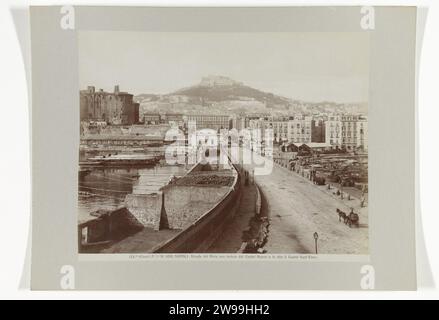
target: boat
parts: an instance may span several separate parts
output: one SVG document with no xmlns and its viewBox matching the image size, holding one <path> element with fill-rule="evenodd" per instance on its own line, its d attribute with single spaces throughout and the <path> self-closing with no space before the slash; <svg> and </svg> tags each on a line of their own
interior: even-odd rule
<svg viewBox="0 0 439 320">
<path fill-rule="evenodd" d="M 82 178 L 89 174 L 91 171 L 90 169 L 80 168 L 78 172 L 78 177 L 81 178 Z"/>
<path fill-rule="evenodd" d="M 97 156 L 88 158 L 88 164 L 98 166 L 135 166 L 152 165 L 157 162 L 157 157 L 152 155 L 138 154 L 108 154 L 110 155 Z"/>
</svg>

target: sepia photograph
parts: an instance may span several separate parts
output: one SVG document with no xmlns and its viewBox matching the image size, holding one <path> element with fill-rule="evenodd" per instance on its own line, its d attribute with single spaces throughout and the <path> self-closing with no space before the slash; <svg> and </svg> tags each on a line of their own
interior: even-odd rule
<svg viewBox="0 0 439 320">
<path fill-rule="evenodd" d="M 418 164 L 417 81 L 425 10 L 408 6 L 164 7 L 136 6 L 62 6 L 31 6 L 28 32 L 31 51 L 27 61 L 29 88 L 31 215 L 28 245 L 29 281 L 32 290 L 174 290 L 352 290 L 416 290 L 424 281 L 418 276 L 421 270 L 427 274 L 429 265 L 422 260 L 423 248 L 418 186 L 419 171 Z M 167 315 L 208 314 L 174 301 Z M 15 206 L 22 200 L 12 198 L 4 203 Z M 4 135 L 14 142 L 13 131 Z M 12 100 L 22 96 L 11 92 Z"/>
<path fill-rule="evenodd" d="M 274 254 L 313 254 L 369 255 L 368 148 L 369 36 L 368 32 L 255 32 L 251 33 L 92 31 L 78 31 L 79 102 L 80 128 L 78 159 L 78 253 L 129 253 Z"/>
</svg>

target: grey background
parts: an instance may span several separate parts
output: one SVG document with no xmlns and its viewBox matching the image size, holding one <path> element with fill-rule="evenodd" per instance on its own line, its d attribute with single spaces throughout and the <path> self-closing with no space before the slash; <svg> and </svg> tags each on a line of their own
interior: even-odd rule
<svg viewBox="0 0 439 320">
<path fill-rule="evenodd" d="M 75 7 L 76 31 L 60 29 L 60 7 L 31 7 L 32 87 L 32 261 L 31 288 L 36 289 L 60 289 L 60 270 L 63 265 L 74 265 L 75 271 L 76 289 L 329 289 L 360 289 L 362 262 L 307 262 L 246 260 L 232 261 L 210 260 L 142 261 L 79 261 L 76 242 L 77 171 L 79 132 L 79 97 L 76 30 L 120 30 L 219 32 L 354 31 L 370 33 L 369 157 L 370 263 L 375 269 L 375 290 L 412 290 L 416 288 L 415 236 L 415 179 L 415 73 L 416 7 L 375 7 L 375 31 L 364 31 L 360 29 L 361 7 L 226 8 L 150 8 L 128 7 Z"/>
</svg>

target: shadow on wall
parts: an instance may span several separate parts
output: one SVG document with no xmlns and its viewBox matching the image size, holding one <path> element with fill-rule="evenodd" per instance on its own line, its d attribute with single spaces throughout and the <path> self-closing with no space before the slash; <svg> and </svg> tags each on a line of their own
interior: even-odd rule
<svg viewBox="0 0 439 320">
<path fill-rule="evenodd" d="M 122 208 L 112 211 L 103 211 L 97 218 L 78 225 L 78 249 L 79 253 L 97 253 L 115 243 L 142 230 L 144 227 L 137 219 L 134 215 L 129 212 L 126 208 Z"/>
</svg>

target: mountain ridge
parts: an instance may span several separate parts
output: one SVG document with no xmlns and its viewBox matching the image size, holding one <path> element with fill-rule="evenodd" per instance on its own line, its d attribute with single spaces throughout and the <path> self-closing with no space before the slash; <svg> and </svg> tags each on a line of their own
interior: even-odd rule
<svg viewBox="0 0 439 320">
<path fill-rule="evenodd" d="M 178 101 L 182 100 L 186 103 L 205 106 L 212 105 L 216 105 L 231 103 L 251 106 L 252 101 L 258 105 L 257 110 L 267 108 L 281 110 L 287 110 L 291 109 L 295 112 L 315 113 L 317 112 L 326 113 L 330 112 L 341 113 L 345 112 L 354 113 L 367 113 L 367 103 L 363 102 L 340 103 L 329 101 L 312 102 L 289 98 L 267 92 L 248 86 L 243 83 L 224 76 L 214 76 L 210 75 L 202 78 L 200 82 L 194 85 L 182 88 L 167 94 L 140 94 L 135 96 L 135 100 L 142 103 L 148 103 L 172 101 Z"/>
</svg>

